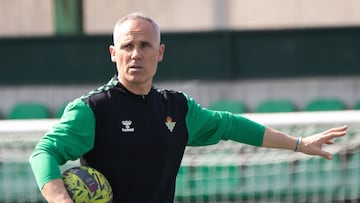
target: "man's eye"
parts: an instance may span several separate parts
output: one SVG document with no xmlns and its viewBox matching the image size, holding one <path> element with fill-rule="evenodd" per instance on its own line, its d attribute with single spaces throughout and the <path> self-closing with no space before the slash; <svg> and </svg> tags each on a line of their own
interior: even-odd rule
<svg viewBox="0 0 360 203">
<path fill-rule="evenodd" d="M 130 44 L 126 44 L 122 46 L 122 47 L 126 49 L 129 49 L 133 46 Z"/>
<path fill-rule="evenodd" d="M 150 44 L 148 43 L 142 43 L 141 46 L 143 48 L 150 47 Z"/>
</svg>

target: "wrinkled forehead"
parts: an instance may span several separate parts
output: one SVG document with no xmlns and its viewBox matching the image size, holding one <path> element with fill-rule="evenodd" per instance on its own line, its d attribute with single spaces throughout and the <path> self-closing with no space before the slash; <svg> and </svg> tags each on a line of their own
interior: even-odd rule
<svg viewBox="0 0 360 203">
<path fill-rule="evenodd" d="M 132 19 L 124 22 L 116 26 L 114 30 L 114 44 L 117 44 L 126 41 L 134 39 L 138 39 L 143 41 L 147 41 L 156 43 L 160 43 L 160 40 L 157 31 L 150 22 L 147 21 L 142 19 Z"/>
</svg>

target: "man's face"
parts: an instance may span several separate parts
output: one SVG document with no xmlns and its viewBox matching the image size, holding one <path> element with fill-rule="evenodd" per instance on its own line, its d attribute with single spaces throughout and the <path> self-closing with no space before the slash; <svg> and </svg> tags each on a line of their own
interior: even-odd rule
<svg viewBox="0 0 360 203">
<path fill-rule="evenodd" d="M 152 85 L 152 80 L 157 70 L 158 62 L 162 60 L 165 47 L 164 45 L 160 45 L 160 39 L 150 22 L 143 20 L 128 20 L 121 25 L 117 30 L 114 37 L 115 41 L 110 47 L 111 60 L 116 63 L 119 79 L 125 86 L 129 85 L 133 87 L 150 86 Z"/>
</svg>

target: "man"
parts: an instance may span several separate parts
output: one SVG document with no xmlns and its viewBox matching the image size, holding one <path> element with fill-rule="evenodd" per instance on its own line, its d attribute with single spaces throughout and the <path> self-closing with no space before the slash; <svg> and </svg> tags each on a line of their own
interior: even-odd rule
<svg viewBox="0 0 360 203">
<path fill-rule="evenodd" d="M 323 144 L 331 144 L 333 138 L 345 135 L 347 127 L 334 128 L 320 134 L 307 137 L 303 139 L 293 137 L 249 120 L 241 116 L 223 112 L 210 111 L 202 107 L 184 93 L 167 90 L 155 89 L 152 85 L 158 62 L 162 61 L 165 49 L 164 45 L 160 43 L 160 31 L 158 25 L 151 19 L 139 13 L 133 13 L 119 20 L 115 26 L 113 35 L 114 45 L 109 46 L 111 59 L 116 65 L 118 74 L 105 85 L 96 90 L 69 103 L 59 123 L 49 130 L 36 146 L 30 160 L 39 187 L 48 202 L 72 202 L 64 187 L 58 165 L 70 160 L 81 158 L 81 163 L 96 168 L 108 178 L 114 192 L 114 202 L 173 202 L 176 176 L 184 153 L 185 146 L 200 146 L 214 144 L 222 140 L 231 140 L 257 146 L 286 149 L 300 151 L 306 154 L 322 156 L 331 160 L 333 155 L 321 149 Z"/>
</svg>

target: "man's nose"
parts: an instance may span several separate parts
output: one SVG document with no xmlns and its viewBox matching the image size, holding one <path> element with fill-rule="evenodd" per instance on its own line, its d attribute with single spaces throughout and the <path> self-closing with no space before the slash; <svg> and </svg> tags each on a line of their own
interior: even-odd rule
<svg viewBox="0 0 360 203">
<path fill-rule="evenodd" d="M 134 48 L 132 51 L 132 56 L 131 54 L 132 58 L 136 58 L 135 59 L 142 57 L 141 56 L 139 48 Z"/>
</svg>

